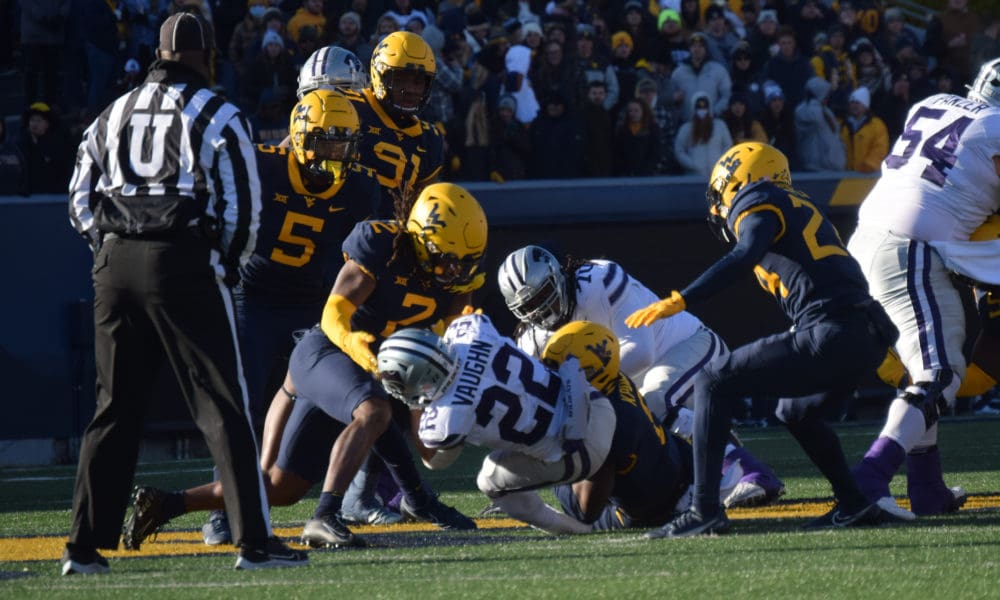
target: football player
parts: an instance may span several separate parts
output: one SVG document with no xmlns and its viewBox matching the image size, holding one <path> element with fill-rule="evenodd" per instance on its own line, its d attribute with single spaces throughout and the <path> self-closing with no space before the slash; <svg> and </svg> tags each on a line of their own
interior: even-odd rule
<svg viewBox="0 0 1000 600">
<path fill-rule="evenodd" d="M 292 410 L 282 434 L 276 460 L 268 471 L 265 482 L 272 505 L 287 505 L 300 500 L 315 482 L 326 479 L 314 517 L 306 523 L 301 541 L 311 546 L 359 546 L 365 544 L 338 517 L 344 493 L 369 450 L 373 450 L 388 466 L 404 495 L 401 508 L 409 517 L 450 529 L 475 529 L 475 523 L 424 490 L 404 436 L 392 418 L 393 403 L 375 380 L 376 363 L 373 348 L 399 327 L 442 326 L 469 303 L 471 291 L 485 282 L 479 268 L 487 243 L 487 221 L 480 205 L 465 189 L 447 182 L 426 186 L 407 213 L 402 211 L 407 203 L 398 201 L 399 219 L 358 222 L 343 244 L 345 259 L 322 312 L 320 325 L 307 331 L 293 349 L 288 370 L 296 391 Z M 221 508 L 221 485 L 217 482 L 175 493 L 144 487 L 144 502 L 137 502 L 125 533 L 126 547 L 135 547 L 168 520 L 187 511 Z"/>
<path fill-rule="evenodd" d="M 992 379 L 981 369 L 967 370 L 963 352 L 965 329 L 963 304 L 949 272 L 954 271 L 984 283 L 1000 283 L 996 263 L 985 268 L 962 251 L 980 243 L 968 241 L 973 232 L 1000 208 L 1000 58 L 984 63 L 966 97 L 939 93 L 917 103 L 909 110 L 905 130 L 883 162 L 881 177 L 861 205 L 857 229 L 847 247 L 861 265 L 873 296 L 884 306 L 901 333 L 896 349 L 913 382 L 892 401 L 883 429 L 854 471 L 868 499 L 890 499 L 889 482 L 905 460 L 907 467 L 907 491 L 914 514 L 931 515 L 958 510 L 966 494 L 960 487 L 948 488 L 943 479 L 936 424 L 941 410 L 953 405 L 963 378 L 973 378 L 972 387 L 989 389 Z M 993 241 L 982 245 L 996 261 L 1000 254 Z"/>
<path fill-rule="evenodd" d="M 305 94 L 318 89 L 328 89 L 345 88 L 356 91 L 360 91 L 366 87 L 367 81 L 364 71 L 363 65 L 354 53 L 335 45 L 330 45 L 315 50 L 307 59 L 301 68 L 298 77 L 297 97 L 301 99 Z"/>
<path fill-rule="evenodd" d="M 413 409 L 422 409 L 419 426 L 419 441 L 434 453 L 423 458 L 428 468 L 437 469 L 450 465 L 466 443 L 492 449 L 477 476 L 477 487 L 508 515 L 553 534 L 586 533 L 591 527 L 545 504 L 536 490 L 561 483 L 573 483 L 593 475 L 606 460 L 617 420 L 609 400 L 589 385 L 576 359 L 566 360 L 556 372 L 548 369 L 540 360 L 525 353 L 509 338 L 501 336 L 484 314 L 471 314 L 457 318 L 448 328 L 443 339 L 427 329 L 406 328 L 384 340 L 378 354 L 378 374 L 386 391 Z"/>
<path fill-rule="evenodd" d="M 591 321 L 609 328 L 617 335 L 622 372 L 640 385 L 639 390 L 658 422 L 681 437 L 690 439 L 694 413 L 684 405 L 690 399 L 695 374 L 711 360 L 729 352 L 722 339 L 691 313 L 683 311 L 674 317 L 637 330 L 624 326 L 625 316 L 656 300 L 656 296 L 615 262 L 600 259 L 569 261 L 563 266 L 551 252 L 541 247 L 530 245 L 508 254 L 498 271 L 499 288 L 509 309 L 521 322 L 514 336 L 520 348 L 539 357 L 553 331 L 571 320 Z M 725 464 L 738 463 L 744 472 L 741 482 L 723 499 L 726 507 L 762 505 L 775 501 L 785 492 L 783 484 L 771 470 L 739 445 L 727 444 Z"/>
<path fill-rule="evenodd" d="M 851 474 L 837 435 L 822 416 L 827 391 L 848 390 L 879 365 L 899 334 L 880 305 L 872 299 L 858 263 L 848 254 L 833 226 L 806 196 L 792 187 L 787 159 L 776 147 L 749 141 L 729 148 L 712 169 L 707 195 L 711 222 L 720 236 L 736 245 L 686 288 L 631 314 L 626 320 L 628 327 L 641 328 L 678 314 L 727 288 L 741 272 L 752 270 L 761 286 L 773 296 L 793 324 L 792 330 L 759 339 L 709 363 L 695 378 L 694 461 L 695 490 L 692 508 L 658 530 L 647 533 L 648 538 L 679 537 L 726 532 L 731 526 L 719 499 L 719 479 L 732 411 L 746 394 L 780 397 L 776 414 L 831 485 L 837 504 L 826 514 L 806 524 L 807 528 L 832 528 L 881 522 L 884 517 L 878 505 L 864 496 Z"/>
<path fill-rule="evenodd" d="M 690 444 L 661 426 L 633 381 L 620 370 L 621 359 L 618 338 L 611 330 L 599 324 L 585 321 L 572 321 L 559 328 L 551 335 L 542 353 L 542 359 L 551 368 L 558 368 L 570 355 L 578 360 L 589 382 L 609 398 L 616 415 L 616 424 L 612 443 L 607 460 L 592 476 L 573 484 L 559 484 L 552 489 L 564 512 L 597 530 L 661 526 L 678 511 L 686 510 L 690 502 L 693 470 L 693 456 Z M 720 496 L 724 497 L 737 485 L 743 472 L 736 461 L 723 467 Z"/>
</svg>

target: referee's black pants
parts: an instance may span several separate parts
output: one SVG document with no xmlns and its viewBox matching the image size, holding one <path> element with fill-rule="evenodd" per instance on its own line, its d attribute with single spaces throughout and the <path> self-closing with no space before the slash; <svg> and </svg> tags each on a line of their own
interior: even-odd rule
<svg viewBox="0 0 1000 600">
<path fill-rule="evenodd" d="M 268 507 L 253 430 L 247 415 L 247 393 L 240 360 L 231 292 L 222 283 L 218 254 L 205 239 L 185 234 L 174 240 L 107 239 L 96 257 L 92 275 L 95 290 L 96 412 L 83 437 L 74 494 L 72 527 L 69 542 L 80 546 L 116 549 L 129 500 L 143 427 L 155 377 L 164 360 L 171 366 L 192 417 L 204 436 L 218 469 L 235 544 L 264 542 L 270 534 Z"/>
</svg>

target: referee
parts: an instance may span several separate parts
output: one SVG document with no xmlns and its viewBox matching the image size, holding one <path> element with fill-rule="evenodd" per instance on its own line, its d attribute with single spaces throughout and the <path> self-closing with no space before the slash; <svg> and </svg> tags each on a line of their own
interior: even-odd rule
<svg viewBox="0 0 1000 600">
<path fill-rule="evenodd" d="M 93 269 L 97 410 L 83 437 L 74 493 L 72 529 L 62 560 L 62 574 L 109 572 L 108 562 L 96 549 L 116 549 L 129 498 L 152 382 L 165 360 L 171 367 L 196 424 L 203 433 L 219 472 L 239 554 L 236 569 L 307 565 L 306 553 L 291 550 L 271 534 L 268 505 L 258 464 L 256 443 L 247 412 L 247 400 L 229 287 L 238 279 L 237 270 L 254 249 L 261 205 L 254 152 L 248 124 L 238 109 L 208 89 L 215 40 L 210 22 L 192 13 L 177 13 L 162 24 L 157 58 L 143 84 L 114 101 L 87 129 L 78 151 L 76 167 L 70 186 L 70 222 L 88 240 L 96 256 Z"/>
</svg>

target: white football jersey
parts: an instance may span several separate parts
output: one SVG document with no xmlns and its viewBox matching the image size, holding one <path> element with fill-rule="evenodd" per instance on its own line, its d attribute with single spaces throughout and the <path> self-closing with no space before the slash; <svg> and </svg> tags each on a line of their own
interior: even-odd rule
<svg viewBox="0 0 1000 600">
<path fill-rule="evenodd" d="M 448 448 L 463 442 L 495 449 L 511 449 L 548 462 L 559 460 L 563 454 L 563 427 L 566 416 L 561 380 L 539 360 L 518 349 L 512 339 L 500 335 L 485 315 L 469 315 L 455 320 L 446 331 L 444 341 L 456 354 L 460 369 L 452 383 L 442 396 L 425 409 L 420 419 L 419 438 L 428 448 Z"/>
<path fill-rule="evenodd" d="M 965 241 L 988 216 L 1000 208 L 1000 180 L 996 173 L 992 157 L 1000 154 L 1000 109 L 952 94 L 938 94 L 918 102 L 909 111 L 904 131 L 896 141 L 882 165 L 881 176 L 859 209 L 859 226 L 883 229 L 913 239 L 925 241 L 946 240 Z"/>
<path fill-rule="evenodd" d="M 576 285 L 576 301 L 571 320 L 586 320 L 600 324 L 612 330 L 619 339 L 621 350 L 621 371 L 634 379 L 659 361 L 672 347 L 694 335 L 703 325 L 695 315 L 685 311 L 666 319 L 660 319 L 650 326 L 632 329 L 625 326 L 625 320 L 631 313 L 659 300 L 654 293 L 630 275 L 619 264 L 607 260 L 597 259 L 580 266 L 575 273 Z M 552 332 L 535 326 L 527 326 L 518 339 L 518 345 L 527 352 L 539 357 Z"/>
</svg>

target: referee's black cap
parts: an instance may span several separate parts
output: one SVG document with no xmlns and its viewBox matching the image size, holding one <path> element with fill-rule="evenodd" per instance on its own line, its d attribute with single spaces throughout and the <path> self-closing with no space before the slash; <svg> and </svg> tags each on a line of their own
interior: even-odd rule
<svg viewBox="0 0 1000 600">
<path fill-rule="evenodd" d="M 195 50 L 202 50 L 211 49 L 215 47 L 214 31 L 211 23 L 199 14 L 187 12 L 179 12 L 169 17 L 160 28 L 159 43 L 159 50 L 174 53 Z"/>
</svg>

